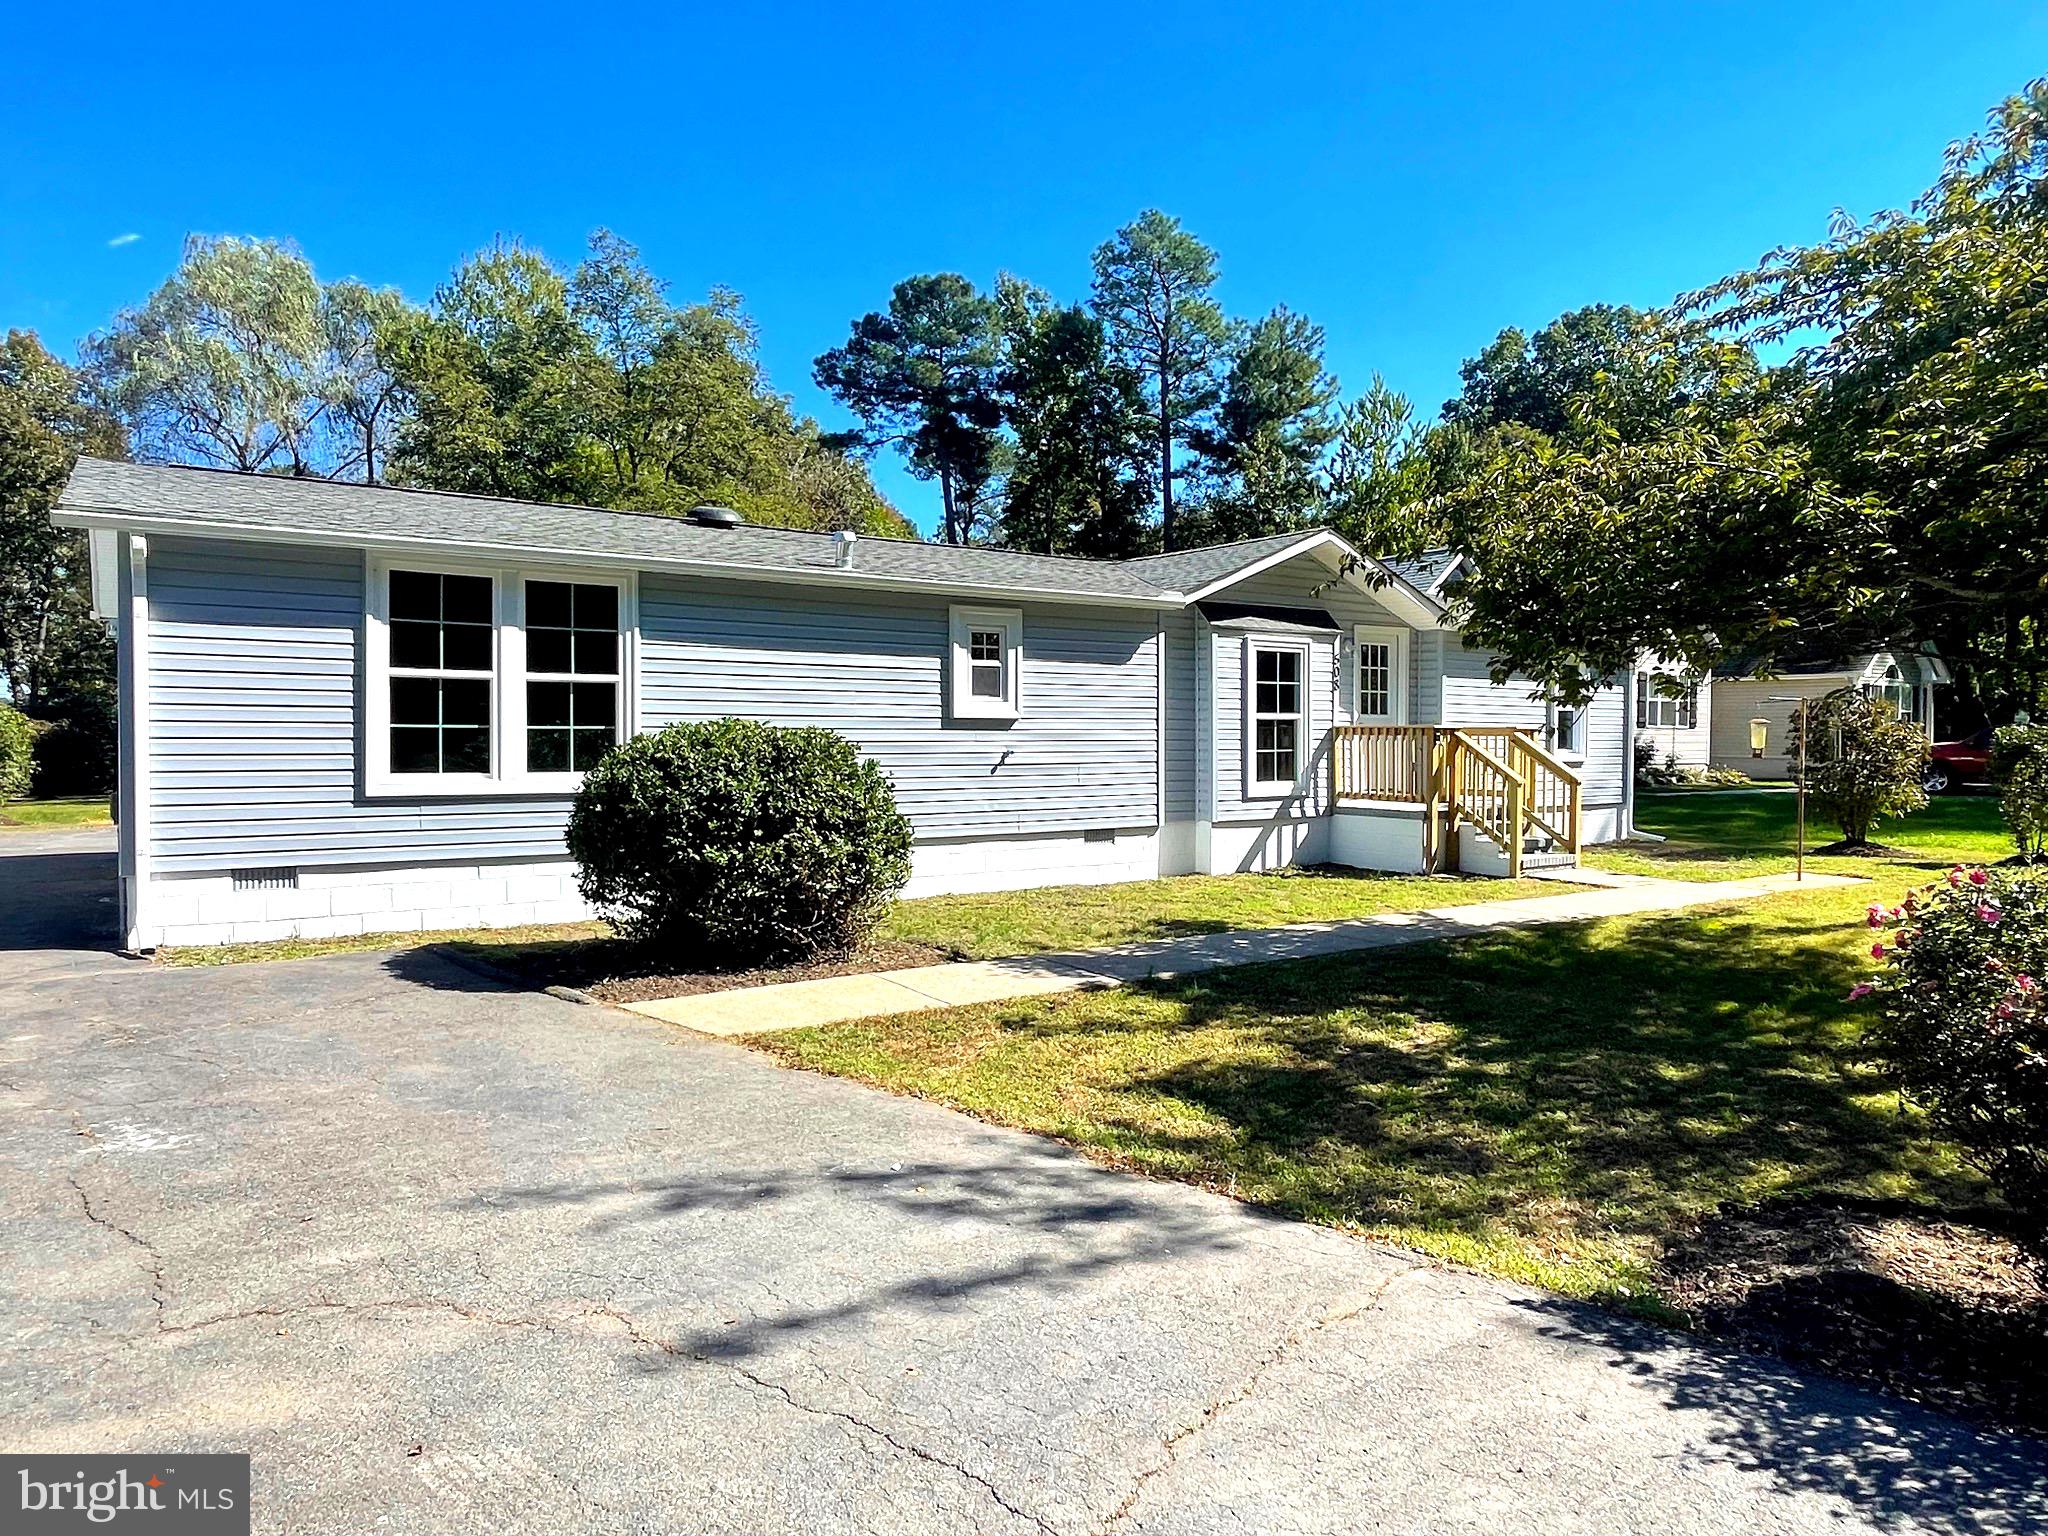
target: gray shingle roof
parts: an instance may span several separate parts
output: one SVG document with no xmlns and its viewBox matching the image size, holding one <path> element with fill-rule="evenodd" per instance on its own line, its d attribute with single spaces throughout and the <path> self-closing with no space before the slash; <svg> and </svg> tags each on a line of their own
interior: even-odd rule
<svg viewBox="0 0 2048 1536">
<path fill-rule="evenodd" d="M 1173 591 L 1194 592 L 1231 575 L 1310 536 L 1304 532 L 1294 532 L 1134 559 L 1123 563 L 1125 567 L 1141 574 L 1146 580 Z"/>
<path fill-rule="evenodd" d="M 1131 563 L 1115 563 L 863 536 L 857 545 L 850 571 L 838 571 L 831 535 L 756 526 L 714 530 L 679 518 L 328 481 L 289 479 L 187 467 L 145 466 L 81 458 L 57 506 L 57 514 L 114 515 L 136 531 L 198 523 L 229 537 L 238 531 L 298 534 L 340 542 L 422 542 L 581 558 L 722 567 L 772 576 L 816 575 L 861 582 L 955 586 L 1004 593 L 1161 601 L 1166 593 Z"/>
<path fill-rule="evenodd" d="M 1447 548 L 1437 548 L 1424 551 L 1420 556 L 1410 559 L 1386 559 L 1381 562 L 1412 586 L 1425 593 L 1432 593 L 1436 584 L 1459 559 L 1458 555 Z"/>
</svg>

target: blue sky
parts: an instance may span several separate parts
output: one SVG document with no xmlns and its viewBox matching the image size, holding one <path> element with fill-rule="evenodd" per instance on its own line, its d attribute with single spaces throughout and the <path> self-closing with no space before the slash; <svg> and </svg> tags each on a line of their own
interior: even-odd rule
<svg viewBox="0 0 2048 1536">
<path fill-rule="evenodd" d="M 1820 238 L 1835 206 L 1861 213 L 1906 201 L 1935 174 L 1943 146 L 2048 63 L 2048 8 L 2035 3 L 1863 0 L 1855 4 L 1179 6 L 623 6 L 423 4 L 208 11 L 204 26 L 154 6 L 22 7 L 11 22 L 0 124 L 0 326 L 33 328 L 62 351 L 163 279 L 187 230 L 291 237 L 326 277 L 354 275 L 424 300 L 457 259 L 503 233 L 571 262 L 599 224 L 633 239 L 680 298 L 722 282 L 747 296 L 774 385 L 832 426 L 844 420 L 809 382 L 809 362 L 909 272 L 956 269 L 985 284 L 1004 268 L 1080 298 L 1093 246 L 1146 205 L 1167 208 L 1219 251 L 1225 306 L 1250 317 L 1284 301 L 1327 327 L 1331 365 L 1351 392 L 1379 371 L 1431 413 L 1456 384 L 1458 363 L 1510 323 L 1528 328 L 1587 301 L 1657 303 L 1786 243 Z M 876 469 L 885 491 L 929 529 L 937 495 L 885 460 Z"/>
</svg>

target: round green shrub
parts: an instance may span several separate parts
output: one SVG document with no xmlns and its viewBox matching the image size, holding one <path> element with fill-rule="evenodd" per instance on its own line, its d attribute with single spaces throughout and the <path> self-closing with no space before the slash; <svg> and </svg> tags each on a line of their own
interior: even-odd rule
<svg viewBox="0 0 2048 1536">
<path fill-rule="evenodd" d="M 1793 752 L 1797 757 L 1803 720 L 1807 788 L 1817 807 L 1840 827 L 1846 849 L 1866 847 L 1879 820 L 1906 816 L 1928 804 L 1920 779 L 1931 749 L 1920 727 L 1899 717 L 1890 704 L 1868 697 L 1853 687 L 1829 692 L 1793 719 Z"/>
<path fill-rule="evenodd" d="M 17 710 L 7 704 L 0 704 L 0 806 L 19 798 L 27 792 L 33 772 L 35 733 L 30 721 Z"/>
<path fill-rule="evenodd" d="M 720 968 L 850 951 L 870 934 L 909 875 L 912 833 L 881 770 L 844 737 L 825 729 L 778 727 L 738 718 L 679 725 L 628 741 L 588 772 L 568 822 L 567 841 L 583 895 L 625 935 L 682 969 Z"/>
<path fill-rule="evenodd" d="M 2048 971 L 2048 877 L 2034 872 L 1956 867 L 1943 880 L 1909 893 L 1898 907 L 1871 906 L 1872 958 L 1883 964 L 1880 973 L 1851 991 L 1851 999 L 1873 996 L 1880 1011 L 1867 1036 L 1872 1053 L 1934 1125 L 1996 1184 L 2020 1220 L 2020 1237 L 2048 1261 L 2048 1008 L 2044 1008 L 2043 977 Z"/>
</svg>

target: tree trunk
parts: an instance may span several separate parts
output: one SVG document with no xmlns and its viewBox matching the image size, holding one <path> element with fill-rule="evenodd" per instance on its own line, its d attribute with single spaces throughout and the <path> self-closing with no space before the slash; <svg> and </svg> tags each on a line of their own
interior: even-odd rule
<svg viewBox="0 0 2048 1536">
<path fill-rule="evenodd" d="M 951 473 L 942 469 L 940 475 L 944 513 L 943 541 L 950 546 L 960 542 L 957 532 L 955 497 Z"/>
</svg>

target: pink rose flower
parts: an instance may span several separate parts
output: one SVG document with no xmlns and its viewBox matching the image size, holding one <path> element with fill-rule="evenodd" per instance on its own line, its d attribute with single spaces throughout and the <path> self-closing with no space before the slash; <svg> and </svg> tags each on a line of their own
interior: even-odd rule
<svg viewBox="0 0 2048 1536">
<path fill-rule="evenodd" d="M 1857 983 L 1847 995 L 1847 1000 L 1852 1003 L 1870 995 L 1875 990 L 1870 983 Z"/>
<path fill-rule="evenodd" d="M 1872 945 L 1870 952 L 1872 958 L 1878 960 L 1882 960 L 1886 954 L 1885 946 L 1881 943 L 1877 943 Z"/>
<path fill-rule="evenodd" d="M 1967 878 L 1972 884 L 1980 887 L 1988 883 L 1988 875 L 1981 867 L 1970 870 Z"/>
<path fill-rule="evenodd" d="M 2002 914 L 1998 908 L 1987 903 L 1979 905 L 1976 911 L 1976 916 L 1987 925 L 1995 925 L 2000 921 Z"/>
</svg>

